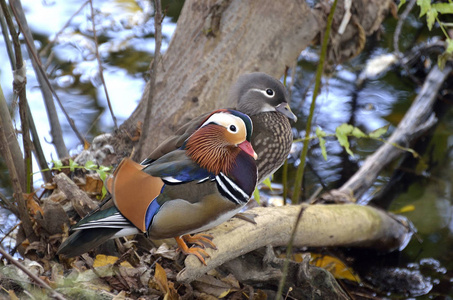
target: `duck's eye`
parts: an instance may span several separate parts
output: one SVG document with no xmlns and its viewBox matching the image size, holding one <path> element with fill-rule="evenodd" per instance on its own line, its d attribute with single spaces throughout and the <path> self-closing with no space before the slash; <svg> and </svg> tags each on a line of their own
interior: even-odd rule
<svg viewBox="0 0 453 300">
<path fill-rule="evenodd" d="M 229 127 L 229 131 L 234 133 L 237 132 L 237 129 L 235 125 L 230 125 Z"/>
<path fill-rule="evenodd" d="M 271 89 L 266 89 L 266 94 L 269 96 L 274 96 L 274 91 Z"/>
</svg>

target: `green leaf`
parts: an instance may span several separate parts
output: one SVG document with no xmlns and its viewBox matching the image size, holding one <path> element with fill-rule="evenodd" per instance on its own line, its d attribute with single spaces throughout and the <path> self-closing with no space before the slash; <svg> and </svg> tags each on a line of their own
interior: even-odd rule
<svg viewBox="0 0 453 300">
<path fill-rule="evenodd" d="M 445 14 L 453 14 L 453 4 L 451 3 L 434 3 L 436 4 L 432 4 L 432 8 L 435 9 L 438 13 Z"/>
<path fill-rule="evenodd" d="M 69 163 L 70 171 L 73 172 L 74 172 L 75 169 L 81 166 L 78 165 L 78 164 L 71 159 L 69 159 Z"/>
<path fill-rule="evenodd" d="M 365 133 L 358 128 L 356 127 L 354 127 L 351 134 L 353 134 L 351 135 L 357 138 L 364 138 L 368 137 Z"/>
<path fill-rule="evenodd" d="M 431 4 L 430 0 L 417 0 L 417 4 L 420 8 L 420 13 L 419 17 L 421 17 L 425 15 L 431 8 Z"/>
<path fill-rule="evenodd" d="M 398 11 L 406 2 L 406 0 L 401 0 L 398 6 Z"/>
<path fill-rule="evenodd" d="M 63 166 L 62 162 L 60 161 L 62 160 L 51 160 L 51 161 L 53 164 L 54 165 L 52 169 L 57 169 L 55 170 L 61 171 L 61 169 Z"/>
<path fill-rule="evenodd" d="M 266 178 L 262 183 L 264 184 L 272 191 L 271 181 L 270 177 Z"/>
<path fill-rule="evenodd" d="M 453 39 L 447 38 L 446 43 L 447 41 L 447 49 L 445 51 L 446 53 L 451 54 L 453 53 Z"/>
<path fill-rule="evenodd" d="M 258 204 L 260 204 L 260 194 L 258 188 L 255 188 L 253 195 L 253 197 Z"/>
<path fill-rule="evenodd" d="M 351 125 L 346 123 L 344 123 L 342 124 L 336 128 L 336 133 L 339 132 L 343 133 L 345 135 L 350 135 L 352 132 L 354 128 L 355 127 Z"/>
<path fill-rule="evenodd" d="M 96 165 L 93 161 L 87 161 L 84 166 L 85 169 L 89 170 L 93 170 L 98 169 L 97 163 Z"/>
<path fill-rule="evenodd" d="M 99 168 L 99 170 L 106 172 L 110 172 L 112 168 L 109 166 L 102 166 L 102 164 Z"/>
<path fill-rule="evenodd" d="M 336 128 L 336 132 L 335 133 L 337 138 L 340 145 L 344 147 L 346 151 L 349 155 L 354 156 L 353 152 L 350 149 L 350 145 L 348 140 L 348 136 L 353 130 L 353 126 L 345 123 Z"/>
<path fill-rule="evenodd" d="M 325 147 L 326 143 L 326 140 L 324 138 L 320 137 L 319 138 L 320 146 L 322 153 L 323 158 L 324 158 L 326 162 L 327 160 L 327 156 L 326 145 Z"/>
<path fill-rule="evenodd" d="M 101 199 L 105 198 L 106 194 L 107 194 L 107 190 L 105 186 L 104 184 L 101 191 L 102 191 Z"/>
<path fill-rule="evenodd" d="M 101 180 L 104 181 L 106 179 L 107 175 L 108 174 L 104 171 L 99 169 L 95 171 L 98 173 L 98 174 Z"/>
<path fill-rule="evenodd" d="M 388 131 L 390 124 L 388 124 L 371 132 L 369 135 L 370 138 L 379 138 Z"/>
<path fill-rule="evenodd" d="M 445 52 L 441 54 L 438 57 L 438 66 L 440 70 L 443 70 L 447 61 L 448 61 L 448 57 L 451 56 Z"/>
<path fill-rule="evenodd" d="M 317 127 L 315 133 L 318 138 L 321 137 L 326 137 L 327 135 L 328 134 L 321 129 L 322 128 Z"/>
<path fill-rule="evenodd" d="M 431 31 L 434 24 L 436 20 L 438 13 L 435 9 L 430 9 L 427 13 L 427 25 L 429 30 Z"/>
<path fill-rule="evenodd" d="M 328 135 L 327 134 L 327 133 L 323 131 L 323 130 L 318 127 L 317 126 L 315 133 L 317 136 L 319 140 L 323 158 L 326 160 L 327 160 L 327 155 L 326 146 L 326 140 L 323 138 Z"/>
</svg>

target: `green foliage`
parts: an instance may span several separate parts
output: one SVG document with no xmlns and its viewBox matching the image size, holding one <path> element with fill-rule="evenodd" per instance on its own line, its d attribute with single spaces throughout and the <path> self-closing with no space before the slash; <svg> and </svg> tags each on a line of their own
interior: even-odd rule
<svg viewBox="0 0 453 300">
<path fill-rule="evenodd" d="M 256 187 L 253 194 L 253 198 L 256 200 L 259 205 L 260 203 L 260 196 L 258 187 Z M 262 183 L 267 186 L 270 190 L 272 190 L 271 181 L 271 177 L 269 177 L 264 180 L 263 181 Z"/>
<path fill-rule="evenodd" d="M 451 0 L 447 3 L 433 3 L 429 0 L 418 0 L 416 2 L 420 9 L 420 18 L 426 15 L 427 28 L 431 31 L 436 21 L 445 36 L 446 42 L 446 49 L 443 53 L 438 56 L 438 64 L 439 68 L 443 69 L 445 65 L 446 61 L 453 58 L 453 39 L 451 39 L 445 27 L 452 27 L 452 23 L 445 23 L 439 19 L 439 15 L 453 14 L 453 3 Z M 402 7 L 406 2 L 406 0 L 401 0 L 398 6 L 398 8 Z"/>
<path fill-rule="evenodd" d="M 62 171 L 62 169 L 68 169 L 72 172 L 73 172 L 77 169 L 83 169 L 87 170 L 94 171 L 98 174 L 101 180 L 104 181 L 110 173 L 110 172 L 112 168 L 110 167 L 104 166 L 100 166 L 96 164 L 92 161 L 88 161 L 82 166 L 78 164 L 74 161 L 71 159 L 69 159 L 69 164 L 68 166 L 64 166 L 61 160 L 50 160 L 53 165 L 53 167 L 52 168 L 41 170 L 44 171 Z M 107 193 L 105 186 L 103 186 L 102 189 L 102 196 L 100 197 L 104 198 Z"/>
<path fill-rule="evenodd" d="M 412 153 L 414 157 L 419 157 L 418 153 L 412 149 L 404 147 L 395 143 L 390 143 L 381 137 L 387 133 L 390 125 L 388 124 L 371 132 L 368 134 L 366 134 L 361 130 L 359 128 L 349 124 L 344 123 L 339 126 L 335 129 L 335 134 L 329 134 L 325 132 L 319 128 L 316 129 L 316 137 L 312 136 L 307 139 L 313 139 L 318 138 L 320 142 L 320 146 L 324 159 L 327 160 L 326 141 L 325 137 L 336 137 L 341 146 L 345 148 L 345 150 L 349 155 L 354 156 L 354 154 L 351 150 L 349 140 L 350 137 L 359 138 L 364 138 L 373 139 L 384 143 L 388 143 L 393 146 L 404 151 Z M 293 142 L 299 142 L 303 140 L 299 139 Z"/>
<path fill-rule="evenodd" d="M 350 149 L 350 145 L 348 139 L 348 135 L 351 135 L 354 128 L 352 125 L 346 124 L 344 123 L 337 127 L 335 133 L 336 136 L 338 141 L 342 147 L 344 147 L 346 151 L 349 155 L 354 156 L 353 152 Z"/>
<path fill-rule="evenodd" d="M 320 144 L 321 151 L 323 156 L 326 161 L 327 159 L 327 153 L 325 143 L 326 145 L 326 140 L 323 138 L 327 136 L 327 133 L 322 130 L 318 127 L 316 129 L 316 136 L 318 137 Z"/>
<path fill-rule="evenodd" d="M 253 194 L 253 197 L 258 204 L 260 204 L 260 195 L 258 187 L 256 187 Z"/>
<path fill-rule="evenodd" d="M 269 177 L 265 179 L 262 183 L 266 185 L 271 191 L 272 189 L 271 182 L 271 178 Z"/>
<path fill-rule="evenodd" d="M 388 124 L 371 132 L 368 136 L 375 139 L 379 138 L 388 131 L 390 124 Z"/>
<path fill-rule="evenodd" d="M 53 163 L 54 167 L 51 169 L 43 170 L 45 171 L 52 170 L 56 170 L 61 171 L 62 167 L 63 169 L 64 167 L 61 161 L 61 160 L 52 160 L 51 162 Z"/>
</svg>

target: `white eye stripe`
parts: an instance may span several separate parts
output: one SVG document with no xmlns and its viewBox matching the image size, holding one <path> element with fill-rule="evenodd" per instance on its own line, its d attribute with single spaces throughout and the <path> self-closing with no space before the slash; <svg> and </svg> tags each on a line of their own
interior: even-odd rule
<svg viewBox="0 0 453 300">
<path fill-rule="evenodd" d="M 200 127 L 202 127 L 210 123 L 215 123 L 219 125 L 224 126 L 228 131 L 232 133 L 236 133 L 240 131 L 242 128 L 242 131 L 246 132 L 246 130 L 244 122 L 242 119 L 231 114 L 227 113 L 219 112 L 221 113 L 216 113 L 209 117 Z"/>
<path fill-rule="evenodd" d="M 251 89 L 252 91 L 256 91 L 261 93 L 268 98 L 273 98 L 275 96 L 275 92 L 274 90 L 270 88 L 267 88 L 263 90 L 261 89 Z"/>
</svg>

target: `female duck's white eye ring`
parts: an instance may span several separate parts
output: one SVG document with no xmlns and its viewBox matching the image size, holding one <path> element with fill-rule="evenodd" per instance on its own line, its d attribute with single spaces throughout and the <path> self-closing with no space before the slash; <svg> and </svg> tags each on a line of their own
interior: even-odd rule
<svg viewBox="0 0 453 300">
<path fill-rule="evenodd" d="M 262 89 L 260 89 L 254 88 L 256 89 L 251 89 L 251 90 L 262 93 L 262 94 L 268 98 L 273 98 L 275 95 L 275 91 L 273 89 L 269 88 L 265 89 L 266 90 Z"/>
<path fill-rule="evenodd" d="M 273 97 L 275 93 L 274 92 L 272 89 L 268 88 L 269 89 L 265 89 L 267 90 L 265 91 L 267 96 L 272 97 Z"/>
</svg>

